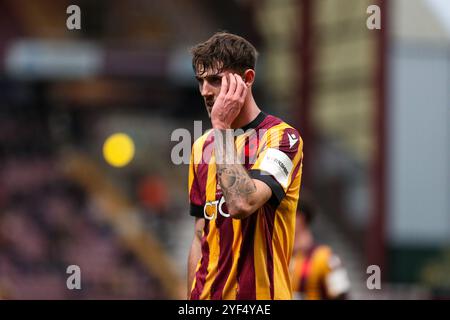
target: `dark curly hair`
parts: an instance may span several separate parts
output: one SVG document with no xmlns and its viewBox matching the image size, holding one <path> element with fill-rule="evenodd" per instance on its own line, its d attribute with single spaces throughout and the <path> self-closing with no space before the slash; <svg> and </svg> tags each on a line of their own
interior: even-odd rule
<svg viewBox="0 0 450 320">
<path fill-rule="evenodd" d="M 210 69 L 215 70 L 220 73 L 222 70 L 229 69 L 243 74 L 248 69 L 255 69 L 258 53 L 252 44 L 243 38 L 237 35 L 223 31 L 216 33 L 210 38 L 204 42 L 198 44 L 191 48 L 192 60 L 192 66 L 195 73 L 200 75 Z"/>
</svg>

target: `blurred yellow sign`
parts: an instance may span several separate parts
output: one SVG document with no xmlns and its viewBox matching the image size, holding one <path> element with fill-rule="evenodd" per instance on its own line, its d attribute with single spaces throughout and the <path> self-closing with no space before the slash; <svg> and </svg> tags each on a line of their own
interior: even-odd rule
<svg viewBox="0 0 450 320">
<path fill-rule="evenodd" d="M 135 148 L 133 140 L 126 134 L 122 133 L 115 133 L 108 137 L 105 142 L 103 146 L 103 154 L 106 162 L 115 167 L 122 167 L 127 165 L 133 159 L 135 152 Z"/>
</svg>

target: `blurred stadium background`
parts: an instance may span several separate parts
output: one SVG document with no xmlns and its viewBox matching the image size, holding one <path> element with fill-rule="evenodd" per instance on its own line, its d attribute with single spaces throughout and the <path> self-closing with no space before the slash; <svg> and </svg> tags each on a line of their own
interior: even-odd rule
<svg viewBox="0 0 450 320">
<path fill-rule="evenodd" d="M 341 257 L 352 281 L 351 299 L 431 299 L 450 298 L 450 4 L 447 0 L 264 0 L 207 1 L 203 0 L 102 1 L 0 0 L 0 297 L 6 299 L 184 299 L 187 255 L 193 233 L 193 219 L 189 217 L 187 197 L 187 165 L 173 165 L 169 154 L 176 143 L 170 140 L 173 129 L 186 128 L 193 133 L 193 120 L 203 120 L 205 130 L 209 124 L 191 69 L 188 48 L 221 29 L 237 33 L 252 41 L 260 52 L 255 91 L 261 109 L 281 117 L 301 131 L 305 142 L 303 187 L 313 192 L 322 210 L 314 227 L 318 240 L 331 245 Z M 119 168 L 107 164 L 102 152 L 105 139 L 117 132 L 127 133 L 135 143 L 135 154 L 129 165 Z M 366 29 L 367 7 L 374 3 L 382 8 L 382 31 Z M 73 264 L 81 267 L 82 291 L 66 289 L 66 267 Z M 372 264 L 381 266 L 382 290 L 368 290 L 366 268 Z M 66 30 L 67 6 L 77 4 L 81 9 L 81 30 Z"/>
</svg>

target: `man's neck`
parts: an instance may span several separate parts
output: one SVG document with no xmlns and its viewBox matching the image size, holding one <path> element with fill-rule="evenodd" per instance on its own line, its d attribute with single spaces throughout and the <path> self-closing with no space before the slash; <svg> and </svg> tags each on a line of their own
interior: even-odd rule
<svg viewBox="0 0 450 320">
<path fill-rule="evenodd" d="M 255 119 L 261 111 L 257 105 L 252 95 L 250 94 L 244 104 L 239 115 L 237 116 L 231 125 L 231 129 L 236 129 L 244 127 Z"/>
</svg>

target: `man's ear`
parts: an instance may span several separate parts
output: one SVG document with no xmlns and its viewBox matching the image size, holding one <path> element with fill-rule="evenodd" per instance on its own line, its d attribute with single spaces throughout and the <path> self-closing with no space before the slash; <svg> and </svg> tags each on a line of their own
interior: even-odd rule
<svg viewBox="0 0 450 320">
<path fill-rule="evenodd" d="M 248 87 L 252 86 L 253 83 L 255 78 L 255 71 L 252 69 L 248 69 L 244 72 L 244 76 L 243 79 L 247 86 Z"/>
</svg>

